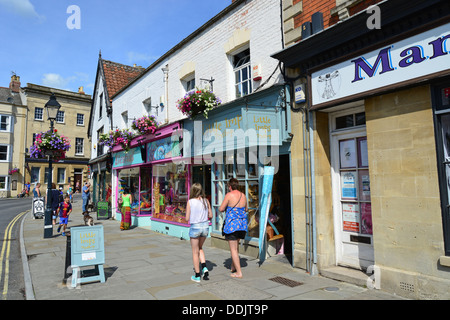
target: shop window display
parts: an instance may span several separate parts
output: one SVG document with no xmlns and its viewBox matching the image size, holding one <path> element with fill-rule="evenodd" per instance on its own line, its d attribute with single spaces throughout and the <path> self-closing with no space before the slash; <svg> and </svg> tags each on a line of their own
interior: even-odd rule
<svg viewBox="0 0 450 320">
<path fill-rule="evenodd" d="M 129 169 L 124 169 L 119 171 L 118 179 L 118 199 L 121 197 L 125 189 L 125 188 L 129 188 L 132 197 L 131 212 L 133 214 L 138 214 L 139 212 L 139 168 L 131 168 Z"/>
<path fill-rule="evenodd" d="M 185 218 L 186 212 L 186 204 L 188 200 L 188 194 L 189 186 L 187 166 L 185 164 L 181 163 L 176 164 L 171 162 L 171 163 L 159 164 L 153 165 L 153 193 L 152 197 L 153 207 L 153 218 L 179 223 L 184 224 L 188 224 Z"/>
<path fill-rule="evenodd" d="M 240 151 L 233 154 L 235 155 L 226 155 L 224 158 L 225 164 L 218 164 L 214 163 L 212 166 L 213 178 L 213 193 L 212 197 L 213 217 L 212 221 L 213 231 L 221 233 L 224 216 L 218 209 L 228 191 L 227 184 L 230 178 L 236 178 L 239 182 L 239 191 L 246 195 L 248 208 L 248 231 L 247 236 L 253 238 L 259 238 L 259 219 L 258 215 L 259 197 L 259 165 L 255 164 L 249 163 L 249 153 Z"/>
<path fill-rule="evenodd" d="M 140 214 L 143 215 L 147 214 L 151 214 L 152 208 L 151 203 L 152 205 L 152 171 L 151 167 L 143 167 L 145 168 L 141 168 L 141 177 L 140 196 L 139 201 L 140 199 L 140 205 L 139 203 L 140 210 Z"/>
</svg>

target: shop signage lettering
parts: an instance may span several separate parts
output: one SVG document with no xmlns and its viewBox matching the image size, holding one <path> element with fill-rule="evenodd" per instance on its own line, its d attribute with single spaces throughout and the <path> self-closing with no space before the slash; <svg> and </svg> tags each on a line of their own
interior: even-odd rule
<svg viewBox="0 0 450 320">
<path fill-rule="evenodd" d="M 267 116 L 253 116 L 253 120 L 255 124 L 255 130 L 266 129 L 266 130 L 270 130 L 271 129 L 270 122 L 271 124 L 271 119 Z"/>
<path fill-rule="evenodd" d="M 450 38 L 450 34 L 442 36 L 428 43 L 433 48 L 433 55 L 430 57 L 425 55 L 424 48 L 420 45 L 411 46 L 400 52 L 400 57 L 402 57 L 398 64 L 400 68 L 406 68 L 416 63 L 420 63 L 428 59 L 433 59 L 442 56 L 447 55 L 448 53 L 445 48 L 445 41 Z M 396 70 L 393 65 L 391 54 L 391 47 L 388 47 L 381 50 L 378 55 L 373 66 L 363 57 L 351 61 L 355 67 L 355 77 L 353 82 L 364 80 L 361 74 L 363 70 L 368 77 L 373 77 L 381 64 L 381 71 L 379 74 Z"/>
<path fill-rule="evenodd" d="M 113 168 L 121 167 L 139 164 L 143 163 L 142 156 L 140 151 L 140 147 L 132 149 L 128 152 L 119 152 L 113 155 Z"/>
<path fill-rule="evenodd" d="M 450 56 L 449 52 L 450 44 L 450 23 L 422 33 L 387 46 L 316 72 L 311 75 L 311 90 L 312 106 L 316 106 L 336 100 L 361 94 L 365 92 L 388 87 L 394 84 L 401 83 L 447 70 L 450 63 Z"/>
<path fill-rule="evenodd" d="M 90 232 L 91 233 L 86 233 L 84 234 L 80 233 L 80 239 L 81 249 L 85 250 L 89 249 L 93 249 L 95 248 L 96 236 L 94 233 Z"/>
<path fill-rule="evenodd" d="M 239 115 L 229 119 L 227 118 L 223 119 L 225 120 L 216 121 L 212 123 L 206 125 L 205 124 L 203 133 L 205 134 L 206 131 L 211 129 L 215 129 L 221 131 L 223 131 L 223 129 L 241 129 L 242 115 Z"/>
</svg>

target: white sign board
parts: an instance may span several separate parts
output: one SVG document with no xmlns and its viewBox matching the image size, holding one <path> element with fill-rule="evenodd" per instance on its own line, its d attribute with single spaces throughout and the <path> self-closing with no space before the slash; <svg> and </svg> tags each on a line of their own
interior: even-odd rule
<svg viewBox="0 0 450 320">
<path fill-rule="evenodd" d="M 450 23 L 436 28 L 365 54 L 311 74 L 312 105 L 315 106 L 332 101 L 399 83 L 431 74 L 450 69 Z"/>
</svg>

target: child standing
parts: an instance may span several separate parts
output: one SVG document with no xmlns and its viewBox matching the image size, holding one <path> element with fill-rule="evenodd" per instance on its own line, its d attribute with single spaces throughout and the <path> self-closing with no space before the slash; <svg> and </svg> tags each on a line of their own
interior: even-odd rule
<svg viewBox="0 0 450 320">
<path fill-rule="evenodd" d="M 68 218 L 72 210 L 72 206 L 70 202 L 70 196 L 66 195 L 63 202 L 61 202 L 57 210 L 57 215 L 59 212 L 60 221 L 60 225 L 57 229 L 59 233 L 61 229 L 63 226 L 63 230 L 62 234 L 63 236 L 67 235 L 65 233 L 68 222 Z"/>
<path fill-rule="evenodd" d="M 204 280 L 208 280 L 209 272 L 206 266 L 205 254 L 203 250 L 203 245 L 209 232 L 209 221 L 212 217 L 212 211 L 209 202 L 206 198 L 202 186 L 198 183 L 194 183 L 190 191 L 190 197 L 186 207 L 186 220 L 189 221 L 190 225 L 189 233 L 192 251 L 192 255 L 195 275 L 191 277 L 191 281 L 200 282 L 202 272 L 204 276 Z M 201 266 L 202 270 L 200 270 L 199 263 Z"/>
</svg>

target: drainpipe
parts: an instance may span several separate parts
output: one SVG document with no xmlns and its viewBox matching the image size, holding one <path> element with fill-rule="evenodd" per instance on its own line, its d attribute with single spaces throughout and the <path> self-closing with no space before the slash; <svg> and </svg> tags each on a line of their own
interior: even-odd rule
<svg viewBox="0 0 450 320">
<path fill-rule="evenodd" d="M 317 267 L 317 238 L 316 234 L 317 230 L 316 225 L 316 203 L 315 180 L 315 155 L 313 129 L 313 114 L 308 110 L 309 122 L 310 144 L 310 148 L 311 156 L 310 154 L 311 166 L 311 192 L 312 202 L 311 200 L 312 208 L 312 230 L 313 252 L 313 262 L 311 270 L 311 275 L 313 276 L 318 274 Z"/>
<path fill-rule="evenodd" d="M 317 262 L 316 239 L 316 213 L 315 204 L 316 200 L 315 193 L 315 171 L 314 167 L 315 165 L 313 135 L 313 127 L 312 114 L 306 108 L 302 108 L 302 121 L 304 153 L 304 173 L 305 195 L 306 245 L 306 269 L 312 277 L 317 274 Z"/>
<path fill-rule="evenodd" d="M 165 107 L 165 122 L 166 124 L 169 123 L 169 117 L 168 94 L 168 81 L 169 65 L 167 64 L 166 66 L 161 69 L 163 71 L 164 75 L 165 94 L 165 103 L 164 101 Z"/>
</svg>

